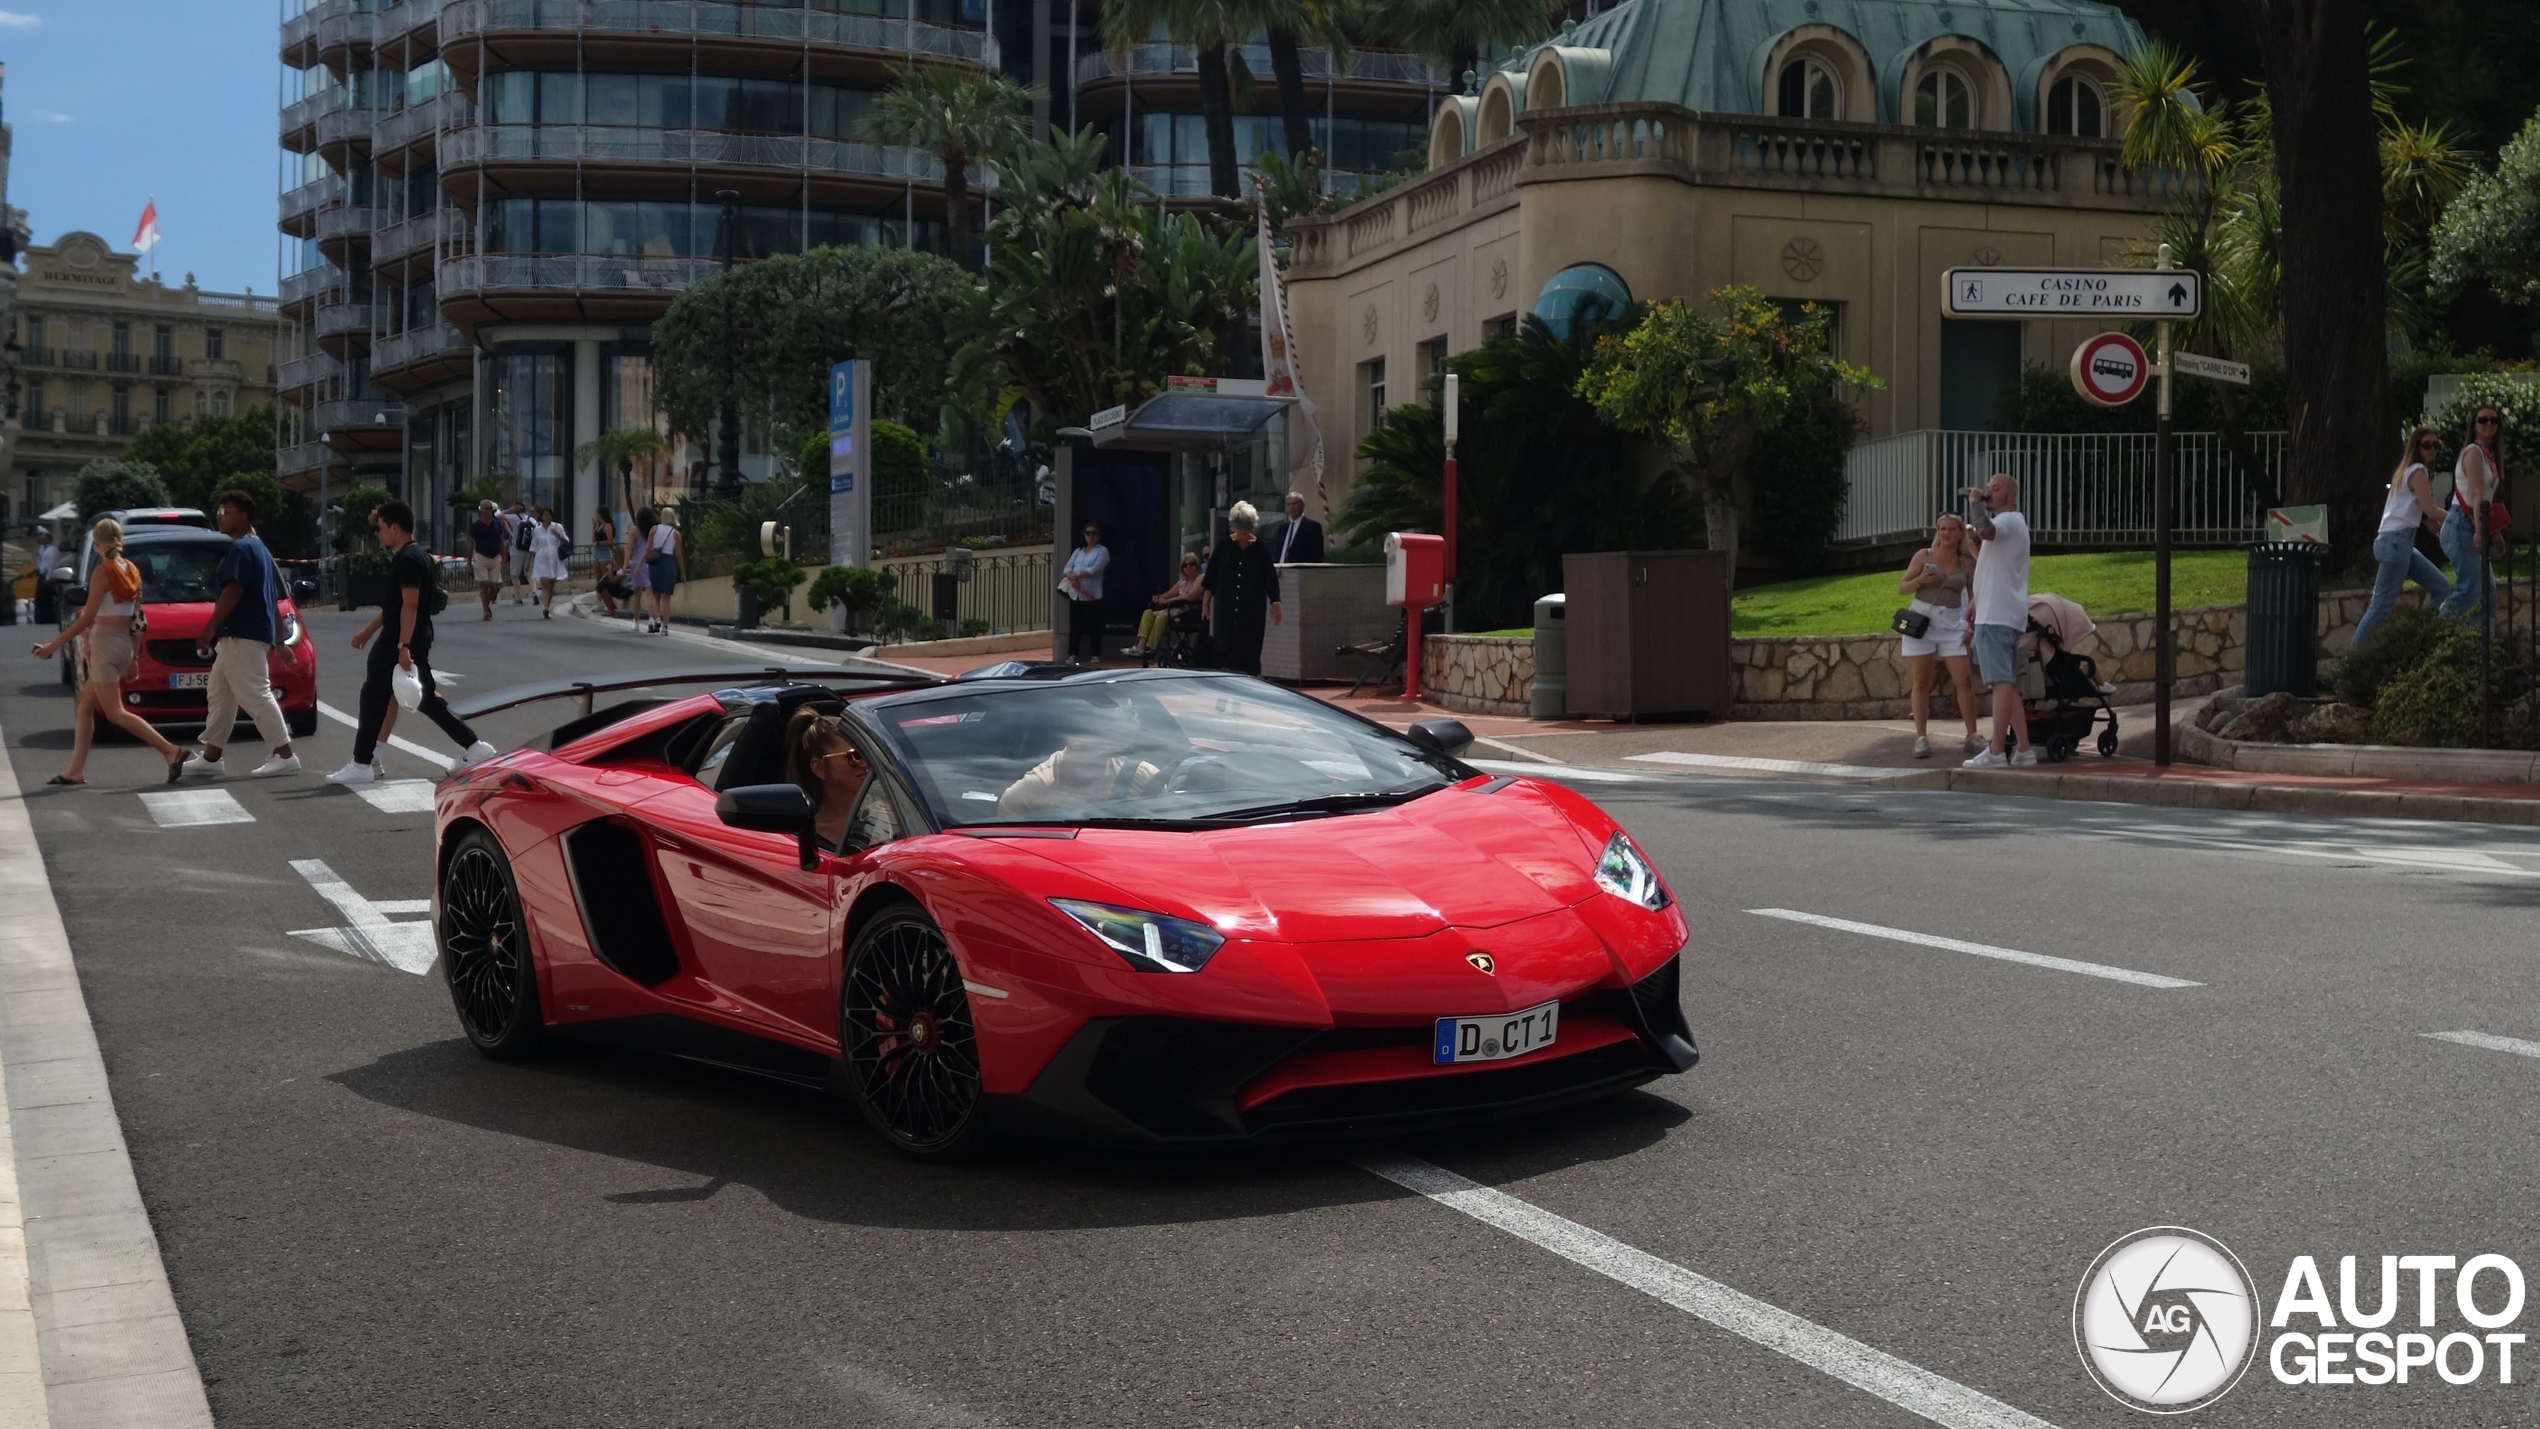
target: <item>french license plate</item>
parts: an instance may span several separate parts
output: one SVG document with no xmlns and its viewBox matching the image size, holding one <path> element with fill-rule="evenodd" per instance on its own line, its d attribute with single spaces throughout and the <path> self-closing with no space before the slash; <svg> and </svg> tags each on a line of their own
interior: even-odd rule
<svg viewBox="0 0 2540 1429">
<path fill-rule="evenodd" d="M 1557 1001 L 1516 1012 L 1478 1017 L 1449 1017 L 1436 1020 L 1433 1059 L 1439 1065 L 1500 1060 L 1532 1053 L 1554 1044 L 1560 1007 Z"/>
<path fill-rule="evenodd" d="M 173 689 L 207 689 L 208 683 L 209 671 L 172 673 L 168 678 L 168 688 Z"/>
</svg>

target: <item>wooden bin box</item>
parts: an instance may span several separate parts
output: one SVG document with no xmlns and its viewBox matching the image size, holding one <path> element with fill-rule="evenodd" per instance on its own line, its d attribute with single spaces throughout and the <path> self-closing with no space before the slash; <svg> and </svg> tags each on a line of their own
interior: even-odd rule
<svg viewBox="0 0 2540 1429">
<path fill-rule="evenodd" d="M 1732 703 L 1727 552 L 1704 550 L 1581 553 L 1564 556 L 1569 714 L 1634 719 L 1665 717 L 1726 717 Z"/>
</svg>

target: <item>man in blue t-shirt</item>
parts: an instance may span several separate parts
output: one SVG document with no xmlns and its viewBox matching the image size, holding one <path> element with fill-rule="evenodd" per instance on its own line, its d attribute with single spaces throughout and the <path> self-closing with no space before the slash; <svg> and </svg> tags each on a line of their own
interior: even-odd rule
<svg viewBox="0 0 2540 1429">
<path fill-rule="evenodd" d="M 228 774 L 222 747 L 243 708 L 271 747 L 270 757 L 251 773 L 260 776 L 294 773 L 302 766 L 291 746 L 285 718 L 271 688 L 268 659 L 277 635 L 278 576 L 270 553 L 254 532 L 255 503 L 247 493 L 235 489 L 221 493 L 215 509 L 219 529 L 234 540 L 215 572 L 221 593 L 196 642 L 198 655 L 212 657 L 202 749 L 185 762 L 184 773 Z"/>
</svg>

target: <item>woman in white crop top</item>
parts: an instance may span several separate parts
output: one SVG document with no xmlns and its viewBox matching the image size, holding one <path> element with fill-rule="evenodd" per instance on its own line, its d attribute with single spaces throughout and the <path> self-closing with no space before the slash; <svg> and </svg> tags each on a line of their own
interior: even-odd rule
<svg viewBox="0 0 2540 1429">
<path fill-rule="evenodd" d="M 2452 593 L 2452 587 L 2430 560 L 2417 549 L 2416 536 L 2421 529 L 2439 529 L 2446 515 L 2431 494 L 2429 469 L 2441 452 L 2441 438 L 2436 428 L 2422 424 L 2414 429 L 2391 479 L 2374 546 L 2377 568 L 2373 595 L 2354 632 L 2351 648 L 2362 648 L 2394 607 L 2406 581 L 2412 579 L 2426 592 L 2429 602 L 2439 607 Z"/>
<path fill-rule="evenodd" d="M 83 611 L 51 641 L 33 647 L 37 659 L 52 659 L 67 643 L 84 636 L 85 676 L 80 685 L 74 716 L 74 747 L 66 770 L 45 781 L 53 786 L 86 784 L 84 769 L 98 716 L 110 721 L 158 751 L 167 764 L 167 782 L 175 783 L 182 765 L 183 752 L 125 705 L 121 685 L 136 659 L 132 621 L 143 595 L 140 570 L 123 557 L 124 535 L 118 521 L 101 517 L 92 528 L 93 559 Z"/>
</svg>

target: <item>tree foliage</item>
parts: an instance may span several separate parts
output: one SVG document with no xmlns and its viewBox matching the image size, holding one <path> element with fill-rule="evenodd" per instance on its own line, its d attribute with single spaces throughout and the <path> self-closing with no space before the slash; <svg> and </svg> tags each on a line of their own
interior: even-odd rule
<svg viewBox="0 0 2540 1429">
<path fill-rule="evenodd" d="M 74 495 L 83 528 L 111 509 L 173 505 L 169 489 L 156 467 L 146 462 L 126 459 L 94 459 L 81 468 L 74 482 Z"/>
<path fill-rule="evenodd" d="M 1123 169 L 1102 167 L 1106 136 L 1088 131 L 1025 146 L 1000 169 L 1001 208 L 991 225 L 993 255 L 982 286 L 972 290 L 952 325 L 962 342 L 952 360 L 951 387 L 958 408 L 986 427 L 1000 425 L 1017 400 L 1027 400 L 1043 421 L 1080 423 L 1097 410 L 1154 396 L 1170 376 L 1220 373 L 1235 343 L 1242 342 L 1254 303 L 1258 251 L 1248 231 L 1213 234 L 1193 215 L 1170 213 Z"/>
<path fill-rule="evenodd" d="M 217 493 L 242 473 L 274 473 L 276 440 L 274 411 L 269 407 L 256 407 L 228 416 L 202 415 L 181 423 L 158 423 L 142 429 L 124 449 L 124 460 L 151 464 L 164 480 L 175 503 L 210 510 Z"/>
<path fill-rule="evenodd" d="M 1576 390 L 1620 429 L 1666 443 L 1701 501 L 1710 547 L 1729 552 L 1732 572 L 1739 546 L 1737 486 L 1757 438 L 1804 413 L 1820 421 L 1819 404 L 1838 399 L 1843 385 L 1880 386 L 1873 374 L 1826 355 L 1828 314 L 1810 304 L 1797 322 L 1786 322 L 1781 309 L 1753 288 L 1729 287 L 1715 291 L 1703 307 L 1677 299 L 1653 305 L 1632 329 L 1602 336 Z"/>
<path fill-rule="evenodd" d="M 915 147 L 934 156 L 942 167 L 947 250 L 956 269 L 965 273 L 975 270 L 974 207 L 968 176 L 972 164 L 1001 160 L 1029 136 L 1025 112 L 1038 92 L 992 71 L 984 72 L 950 64 L 922 64 L 893 69 L 893 84 L 875 99 L 859 130 L 869 143 Z"/>
<path fill-rule="evenodd" d="M 656 401 L 673 430 L 694 435 L 709 433 L 726 398 L 741 412 L 765 412 L 791 428 L 826 428 L 828 372 L 837 361 L 859 358 L 874 361 L 876 410 L 905 420 L 935 410 L 951 348 L 950 323 L 973 289 L 972 281 L 946 259 L 903 249 L 827 247 L 746 264 L 689 288 L 654 325 Z M 728 297 L 734 380 L 726 387 L 723 358 Z"/>
<path fill-rule="evenodd" d="M 221 493 L 234 489 L 245 493 L 254 504 L 256 532 L 278 559 L 310 559 L 320 554 L 317 548 L 317 523 L 314 504 L 308 495 L 282 487 L 269 470 L 240 471 L 208 486 L 208 493 L 199 505 L 208 512 Z"/>
<path fill-rule="evenodd" d="M 2443 295 L 2455 294 L 2474 280 L 2482 280 L 2498 298 L 2525 305 L 2540 305 L 2540 114 L 2536 114 L 2499 154 L 2495 170 L 2471 178 L 2454 201 L 2445 207 L 2434 231 L 2430 275 L 2434 290 Z"/>
<path fill-rule="evenodd" d="M 1457 627 L 1487 629 L 1530 623 L 1532 601 L 1564 586 L 1562 556 L 1569 552 L 1691 544 L 1699 522 L 1680 480 L 1650 464 L 1641 445 L 1608 423 L 1576 392 L 1602 333 L 1619 329 L 1596 310 L 1584 308 L 1565 338 L 1531 315 L 1516 336 L 1495 338 L 1449 361 L 1460 377 L 1464 409 L 1459 436 Z M 1396 405 L 1357 448 L 1367 463 L 1334 521 L 1334 536 L 1353 544 L 1374 544 L 1389 530 L 1442 530 L 1444 439 L 1435 390 L 1429 403 Z"/>
<path fill-rule="evenodd" d="M 2465 375 L 2455 396 L 2438 411 L 2427 414 L 2427 421 L 2438 428 L 2446 444 L 2445 459 L 2455 458 L 2459 447 L 2471 439 L 2470 422 L 2478 406 L 2495 406 L 2502 416 L 2499 458 L 2506 474 L 2540 470 L 2540 384 L 2512 380 L 2497 372 Z"/>
<path fill-rule="evenodd" d="M 1450 82 L 1460 89 L 1466 72 L 1477 70 L 1482 52 L 1539 40 L 1551 34 L 1554 18 L 1565 7 L 1540 0 L 1373 0 L 1370 19 L 1373 30 L 1382 37 L 1450 66 Z"/>
</svg>

